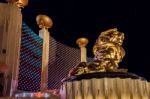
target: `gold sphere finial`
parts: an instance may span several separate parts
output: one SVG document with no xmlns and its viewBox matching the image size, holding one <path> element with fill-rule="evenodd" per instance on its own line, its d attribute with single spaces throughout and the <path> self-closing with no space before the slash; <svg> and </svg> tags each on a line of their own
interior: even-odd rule
<svg viewBox="0 0 150 99">
<path fill-rule="evenodd" d="M 77 43 L 79 47 L 85 47 L 88 43 L 89 42 L 87 38 L 80 38 L 78 39 L 77 39 L 76 43 Z"/>
<path fill-rule="evenodd" d="M 39 26 L 39 28 L 46 28 L 47 29 L 52 27 L 53 23 L 52 19 L 46 15 L 39 15 L 36 17 L 36 21 Z"/>
<path fill-rule="evenodd" d="M 9 3 L 16 4 L 19 8 L 23 8 L 28 5 L 28 0 L 5 0 Z"/>
</svg>

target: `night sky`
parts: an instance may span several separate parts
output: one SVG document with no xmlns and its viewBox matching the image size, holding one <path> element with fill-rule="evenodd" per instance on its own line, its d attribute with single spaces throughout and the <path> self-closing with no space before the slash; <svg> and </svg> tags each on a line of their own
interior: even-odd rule
<svg viewBox="0 0 150 99">
<path fill-rule="evenodd" d="M 51 32 L 51 36 L 55 38 L 58 41 L 72 47 L 78 48 L 78 47 L 75 42 L 77 38 L 82 37 L 87 37 L 89 40 L 89 44 L 87 45 L 88 51 L 88 55 L 89 57 L 93 57 L 92 50 L 93 44 L 94 46 L 95 41 L 102 31 L 104 31 L 111 28 L 118 28 L 118 30 L 125 33 L 125 39 L 123 45 L 123 46 L 126 51 L 126 55 L 124 58 L 122 63 L 120 63 L 120 67 L 127 68 L 128 68 L 129 72 L 131 72 L 143 77 L 150 81 L 150 43 L 150 36 L 149 38 L 150 30 L 149 32 L 150 27 L 149 23 L 150 19 L 148 4 L 146 1 L 141 2 L 125 0 L 70 0 L 29 0 L 29 5 L 22 10 L 23 18 L 23 19 L 32 30 L 38 34 L 38 30 L 39 30 L 38 26 L 36 23 L 36 16 L 39 14 L 45 14 L 49 16 L 53 19 L 54 24 L 52 28 L 48 30 Z"/>
</svg>

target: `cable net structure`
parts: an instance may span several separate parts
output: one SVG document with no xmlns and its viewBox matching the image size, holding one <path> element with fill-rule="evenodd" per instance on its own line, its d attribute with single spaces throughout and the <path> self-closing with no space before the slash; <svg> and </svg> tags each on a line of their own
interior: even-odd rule
<svg viewBox="0 0 150 99">
<path fill-rule="evenodd" d="M 18 85 L 18 90 L 33 91 L 39 91 L 40 89 L 41 74 L 42 56 L 42 42 L 43 42 L 41 38 L 37 35 L 24 23 L 23 22 L 22 29 L 22 33 L 20 55 L 20 64 L 19 68 Z"/>
<path fill-rule="evenodd" d="M 33 92 L 40 91 L 41 72 L 42 66 L 42 44 L 43 40 L 35 33 L 24 23 L 23 22 L 22 29 L 21 50 L 20 59 L 19 73 L 18 86 L 18 90 L 31 91 L 35 91 Z M 59 88 L 61 84 L 61 80 L 68 75 L 69 70 L 80 63 L 80 49 L 70 47 L 55 40 L 54 38 L 50 37 L 49 50 L 49 55 L 48 74 L 48 89 L 57 89 Z M 91 58 L 88 58 L 88 60 L 91 60 Z"/>
<path fill-rule="evenodd" d="M 50 46 L 50 55 L 49 60 L 48 77 L 48 88 L 51 89 L 55 88 L 59 88 L 59 87 L 61 83 L 60 81 L 65 77 L 66 77 L 70 69 L 76 65 L 80 63 L 80 50 L 73 48 L 67 46 L 58 42 L 52 38 L 51 37 Z"/>
</svg>

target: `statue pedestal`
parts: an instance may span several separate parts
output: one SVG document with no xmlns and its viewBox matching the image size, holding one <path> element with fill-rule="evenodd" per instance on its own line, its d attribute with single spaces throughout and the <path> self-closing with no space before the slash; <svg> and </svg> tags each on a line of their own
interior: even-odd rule
<svg viewBox="0 0 150 99">
<path fill-rule="evenodd" d="M 91 73 L 74 76 L 70 77 L 70 79 L 66 80 L 61 87 L 60 92 L 61 99 L 149 99 L 150 94 L 149 87 L 149 83 L 145 80 L 143 78 L 131 73 L 107 72 L 98 72 L 96 73 Z"/>
</svg>

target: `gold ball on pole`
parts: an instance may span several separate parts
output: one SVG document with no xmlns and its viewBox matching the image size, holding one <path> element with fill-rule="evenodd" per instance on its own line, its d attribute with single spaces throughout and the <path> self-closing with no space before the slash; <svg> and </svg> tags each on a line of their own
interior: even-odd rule
<svg viewBox="0 0 150 99">
<path fill-rule="evenodd" d="M 53 23 L 52 19 L 46 15 L 39 15 L 36 17 L 36 21 L 39 26 L 39 28 L 46 28 L 47 29 L 52 27 Z"/>
<path fill-rule="evenodd" d="M 23 8 L 28 5 L 28 0 L 5 0 L 9 3 L 12 3 L 17 5 L 19 8 Z"/>
<path fill-rule="evenodd" d="M 85 47 L 88 43 L 89 42 L 87 38 L 79 38 L 79 40 L 78 38 L 76 42 L 79 47 Z"/>
</svg>

